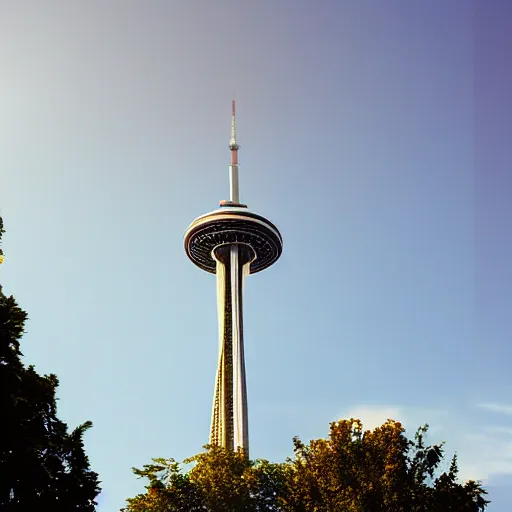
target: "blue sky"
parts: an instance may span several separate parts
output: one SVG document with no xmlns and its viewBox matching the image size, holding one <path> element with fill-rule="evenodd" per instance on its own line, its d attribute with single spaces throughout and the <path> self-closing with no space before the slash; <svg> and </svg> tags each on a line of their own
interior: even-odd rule
<svg viewBox="0 0 512 512">
<path fill-rule="evenodd" d="M 59 376 L 59 415 L 73 426 L 90 418 L 95 424 L 85 440 L 92 463 L 103 482 L 99 511 L 117 510 L 143 486 L 129 471 L 158 455 L 182 459 L 200 451 L 208 436 L 217 351 L 215 278 L 194 268 L 185 255 L 182 236 L 190 221 L 228 197 L 230 103 L 234 90 L 237 101 L 241 196 L 251 209 L 272 219 L 284 235 L 284 253 L 276 266 L 247 280 L 244 308 L 252 456 L 279 460 L 291 454 L 294 434 L 306 440 L 326 435 L 331 420 L 356 414 L 371 428 L 391 415 L 412 430 L 428 421 L 433 441 L 446 440 L 449 450 L 458 450 L 462 477 L 482 479 L 491 492 L 490 512 L 507 511 L 512 500 L 512 433 L 511 350 L 512 273 L 511 194 L 512 72 L 509 61 L 511 4 L 505 1 L 301 1 L 74 1 L 54 0 L 43 3 L 11 2 L 0 5 L 0 211 L 6 226 L 1 283 L 30 314 L 22 347 L 28 363 Z"/>
</svg>

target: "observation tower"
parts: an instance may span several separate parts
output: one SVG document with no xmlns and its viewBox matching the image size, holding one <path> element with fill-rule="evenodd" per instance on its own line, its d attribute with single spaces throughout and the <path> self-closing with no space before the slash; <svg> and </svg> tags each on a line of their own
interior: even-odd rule
<svg viewBox="0 0 512 512">
<path fill-rule="evenodd" d="M 230 190 L 230 199 L 221 201 L 220 208 L 195 219 L 185 233 L 184 244 L 187 255 L 198 268 L 217 275 L 217 298 L 219 333 L 219 355 L 215 386 L 209 443 L 235 450 L 240 447 L 248 457 L 249 452 L 248 415 L 244 346 L 242 293 L 244 277 L 261 271 L 272 265 L 280 257 L 282 250 L 282 238 L 277 227 L 264 217 L 248 210 L 246 205 L 240 202 L 238 172 L 238 153 L 239 147 L 236 138 L 235 100 L 232 104 L 231 135 L 229 143 L 231 162 L 229 166 Z"/>
</svg>

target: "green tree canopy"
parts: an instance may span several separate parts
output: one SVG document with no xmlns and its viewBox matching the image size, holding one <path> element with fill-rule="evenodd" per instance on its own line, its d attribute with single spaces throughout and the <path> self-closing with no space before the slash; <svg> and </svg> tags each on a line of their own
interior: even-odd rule
<svg viewBox="0 0 512 512">
<path fill-rule="evenodd" d="M 452 459 L 449 469 L 441 471 L 444 454 L 443 445 L 425 445 L 426 426 L 419 428 L 412 440 L 407 439 L 404 429 L 400 423 L 390 420 L 374 430 L 364 430 L 361 422 L 355 418 L 331 423 L 329 438 L 314 440 L 306 444 L 294 438 L 294 456 L 283 463 L 273 463 L 263 460 L 250 461 L 240 452 L 233 452 L 214 446 L 207 446 L 207 451 L 186 460 L 183 466 L 172 459 L 154 459 L 154 463 L 134 470 L 136 475 L 150 480 L 145 493 L 127 500 L 126 512 L 223 511 L 343 512 L 478 512 L 486 509 L 485 491 L 478 482 L 470 481 L 461 484 L 457 478 L 457 458 Z"/>
<path fill-rule="evenodd" d="M 60 512 L 95 510 L 95 499 L 99 492 L 98 475 L 92 471 L 84 449 L 83 436 L 86 430 L 93 425 L 89 422 L 85 422 L 70 433 L 66 424 L 57 417 L 55 396 L 58 380 L 55 375 L 39 375 L 32 366 L 23 365 L 20 344 L 27 315 L 17 304 L 12 296 L 5 296 L 0 285 L 0 403 L 2 431 L 0 438 L 0 510 L 7 512 L 45 511 Z M 0 243 L 3 232 L 3 223 L 0 217 Z"/>
</svg>

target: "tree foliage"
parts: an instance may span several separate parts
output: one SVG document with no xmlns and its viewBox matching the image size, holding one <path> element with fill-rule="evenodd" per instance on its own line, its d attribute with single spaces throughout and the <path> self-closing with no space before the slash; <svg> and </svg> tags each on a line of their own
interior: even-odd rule
<svg viewBox="0 0 512 512">
<path fill-rule="evenodd" d="M 66 424 L 57 417 L 55 396 L 58 380 L 55 374 L 40 376 L 31 365 L 27 367 L 23 364 L 20 343 L 27 315 L 17 304 L 12 296 L 5 296 L 0 285 L 0 408 L 2 412 L 2 434 L 0 438 L 0 510 L 7 512 L 18 512 L 32 510 L 51 510 L 55 512 L 68 512 L 74 510 L 95 511 L 95 498 L 99 492 L 97 474 L 91 471 L 83 443 L 83 435 L 93 424 L 85 422 L 70 433 Z M 3 231 L 3 223 L 0 217 L 0 242 Z"/>
<path fill-rule="evenodd" d="M 136 475 L 150 480 L 145 493 L 127 500 L 126 512 L 223 511 L 341 512 L 480 512 L 486 509 L 485 491 L 478 482 L 470 481 L 461 484 L 457 478 L 457 458 L 453 458 L 447 471 L 440 470 L 445 455 L 443 445 L 425 445 L 426 426 L 419 428 L 412 440 L 407 439 L 404 429 L 400 423 L 390 420 L 374 430 L 364 430 L 361 422 L 355 418 L 331 423 L 329 438 L 314 440 L 305 445 L 299 438 L 294 438 L 294 456 L 283 463 L 277 464 L 262 460 L 250 461 L 240 452 L 233 452 L 214 446 L 208 446 L 206 451 L 183 462 L 189 469 L 171 459 L 154 459 L 154 463 L 134 470 Z"/>
</svg>

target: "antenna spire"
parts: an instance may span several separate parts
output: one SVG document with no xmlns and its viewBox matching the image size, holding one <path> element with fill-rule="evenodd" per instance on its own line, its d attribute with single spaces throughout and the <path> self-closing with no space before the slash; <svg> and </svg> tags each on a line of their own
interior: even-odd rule
<svg viewBox="0 0 512 512">
<path fill-rule="evenodd" d="M 240 202 L 239 194 L 238 175 L 238 151 L 240 147 L 237 143 L 236 138 L 236 116 L 235 101 L 233 98 L 232 103 L 231 135 L 229 143 L 229 148 L 231 152 L 231 163 L 229 167 L 230 183 L 230 201 L 236 203 Z"/>
<path fill-rule="evenodd" d="M 231 164 L 237 164 L 237 152 L 240 147 L 237 143 L 236 138 L 236 109 L 235 100 L 232 100 L 232 110 L 231 131 L 231 135 L 229 143 L 229 147 L 231 151 L 232 160 Z M 235 158 L 235 161 L 232 159 Z"/>
</svg>

